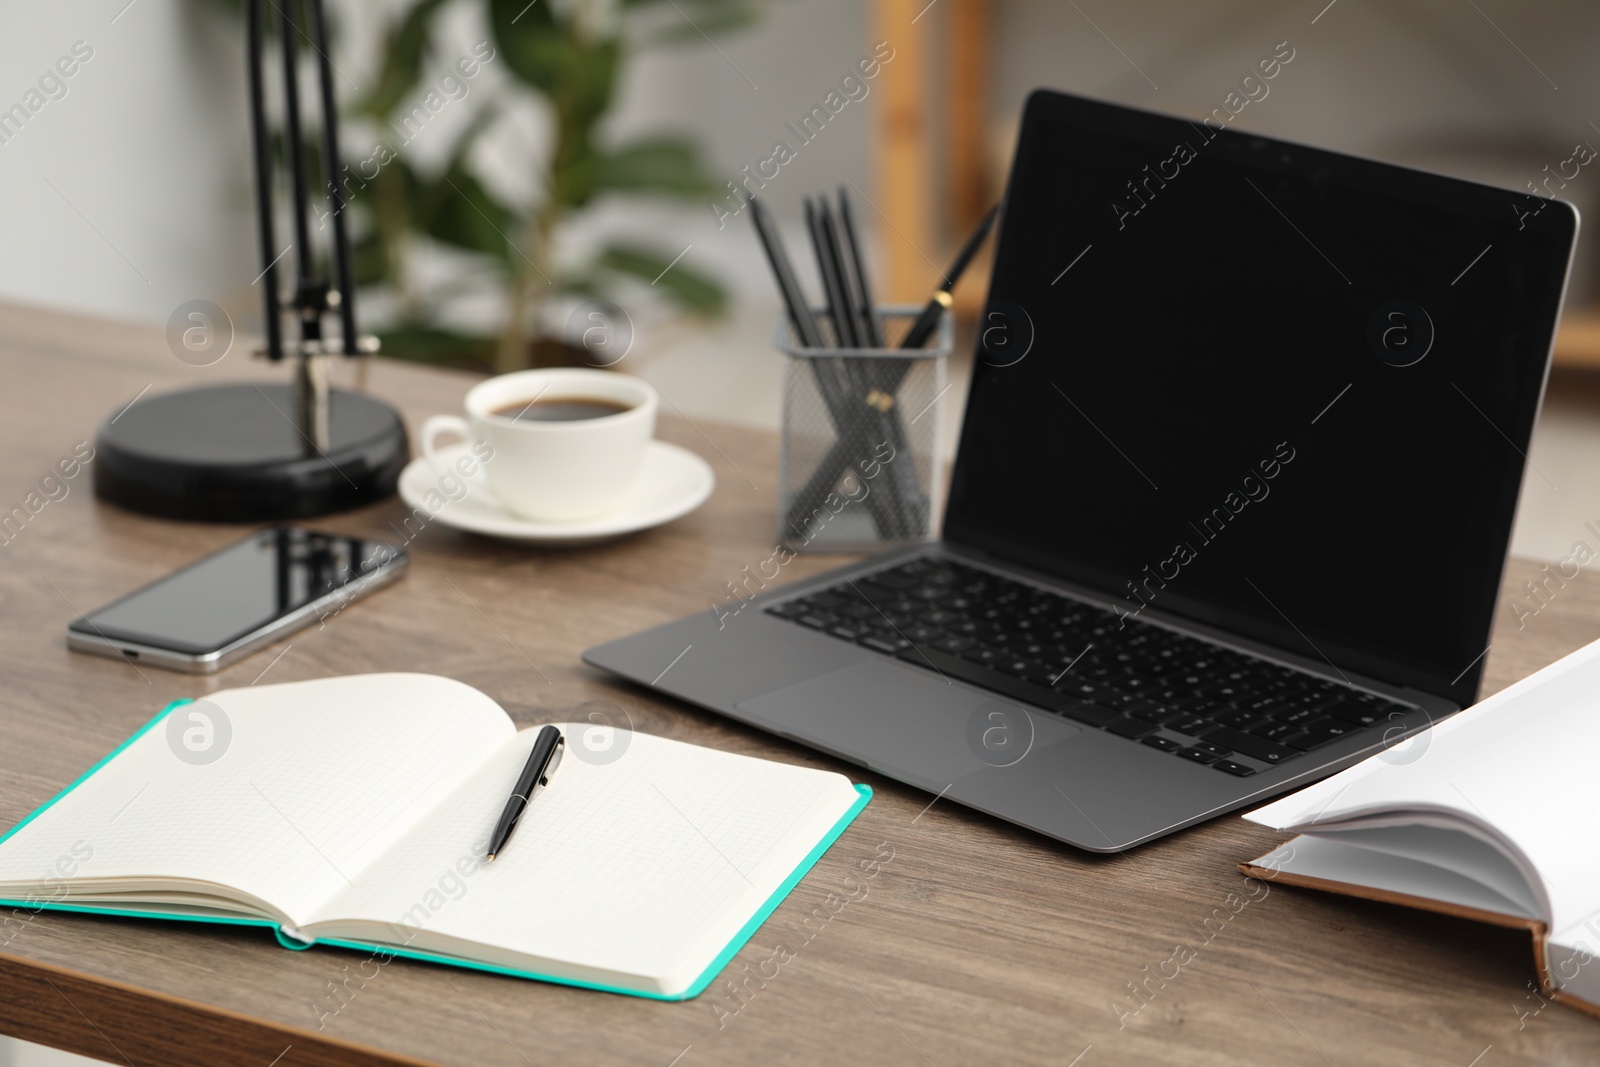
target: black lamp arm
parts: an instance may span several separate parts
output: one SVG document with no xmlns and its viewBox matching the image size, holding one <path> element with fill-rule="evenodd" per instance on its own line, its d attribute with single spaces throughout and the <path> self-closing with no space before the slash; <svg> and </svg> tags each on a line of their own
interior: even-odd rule
<svg viewBox="0 0 1600 1067">
<path fill-rule="evenodd" d="M 347 357 L 374 351 L 373 340 L 360 338 L 356 325 L 353 277 L 344 190 L 338 181 L 342 168 L 339 150 L 338 114 L 324 0 L 289 0 L 273 0 L 283 67 L 284 135 L 293 211 L 295 283 L 287 292 L 299 326 L 298 353 L 307 356 L 331 351 L 323 341 L 323 315 L 336 310 L 340 323 L 340 351 Z M 251 122 L 257 197 L 257 225 L 261 256 L 267 357 L 275 362 L 284 356 L 281 316 L 284 298 L 278 284 L 277 264 L 288 250 L 275 248 L 273 211 L 274 169 L 263 72 L 269 20 L 261 0 L 247 0 L 246 10 Z M 318 54 L 322 144 L 321 163 L 323 194 L 328 199 L 332 229 L 328 259 L 332 278 L 318 276 L 309 226 L 311 192 L 308 188 L 299 92 L 299 42 L 303 37 Z"/>
</svg>

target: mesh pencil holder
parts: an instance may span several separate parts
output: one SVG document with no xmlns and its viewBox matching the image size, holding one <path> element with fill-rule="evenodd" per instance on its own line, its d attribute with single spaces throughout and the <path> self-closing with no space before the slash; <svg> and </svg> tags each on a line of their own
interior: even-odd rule
<svg viewBox="0 0 1600 1067">
<path fill-rule="evenodd" d="M 882 306 L 877 313 L 888 348 L 802 348 L 786 316 L 779 321 L 774 344 L 786 358 L 778 498 L 778 541 L 796 552 L 858 552 L 932 538 L 939 511 L 941 423 L 947 358 L 954 344 L 950 313 L 946 312 L 928 346 L 911 351 L 895 348 L 922 309 L 914 306 Z M 831 343 L 833 336 L 826 315 L 818 314 L 819 325 Z"/>
</svg>

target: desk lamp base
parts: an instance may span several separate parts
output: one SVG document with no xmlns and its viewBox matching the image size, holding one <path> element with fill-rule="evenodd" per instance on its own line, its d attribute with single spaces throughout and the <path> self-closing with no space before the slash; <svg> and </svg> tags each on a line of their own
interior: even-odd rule
<svg viewBox="0 0 1600 1067">
<path fill-rule="evenodd" d="M 396 411 L 367 395 L 333 388 L 328 391 L 328 447 L 318 451 L 296 426 L 294 399 L 290 385 L 241 383 L 196 388 L 143 399 L 109 419 L 98 431 L 93 471 L 95 493 L 103 499 L 137 512 L 175 519 L 222 522 L 260 522 L 311 517 L 359 507 L 393 495 L 409 454 L 406 431 Z"/>
</svg>

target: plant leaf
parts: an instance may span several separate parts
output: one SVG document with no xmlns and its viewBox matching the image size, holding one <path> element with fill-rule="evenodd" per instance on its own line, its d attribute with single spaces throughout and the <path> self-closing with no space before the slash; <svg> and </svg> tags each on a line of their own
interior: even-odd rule
<svg viewBox="0 0 1600 1067">
<path fill-rule="evenodd" d="M 676 138 L 658 138 L 631 143 L 610 151 L 596 153 L 593 187 L 596 191 L 647 192 L 689 198 L 709 195 L 716 187 L 715 180 L 703 166 L 697 147 L 687 140 Z"/>
<path fill-rule="evenodd" d="M 418 0 L 385 35 L 381 52 L 383 60 L 376 82 L 368 93 L 351 105 L 353 111 L 381 120 L 386 118 L 406 95 L 417 85 L 421 75 L 421 66 L 428 49 L 431 19 L 445 0 Z"/>
<path fill-rule="evenodd" d="M 556 139 L 549 166 L 549 188 L 556 206 L 573 209 L 586 203 L 595 192 L 594 130 L 611 104 L 624 51 L 618 38 L 589 39 L 578 34 L 569 19 L 557 17 L 549 0 L 535 0 L 530 7 L 524 0 L 489 0 L 491 29 L 507 67 L 518 78 L 547 97 L 556 117 Z"/>
<path fill-rule="evenodd" d="M 415 324 L 404 324 L 379 333 L 382 354 L 389 358 L 455 367 L 483 372 L 493 370 L 496 339 L 459 334 L 445 329 Z"/>
<path fill-rule="evenodd" d="M 523 81 L 551 97 L 560 108 L 562 100 L 582 105 L 573 114 L 597 116 L 609 106 L 619 44 L 614 40 L 584 40 L 577 37 L 567 19 L 558 20 L 551 0 L 489 0 L 490 26 L 508 68 Z"/>
<path fill-rule="evenodd" d="M 454 167 L 447 170 L 436 179 L 422 182 L 417 191 L 414 218 L 420 229 L 441 242 L 472 251 L 483 253 L 510 267 L 517 254 L 511 246 L 521 228 L 514 214 L 491 195 L 480 181 L 462 168 Z"/>
<path fill-rule="evenodd" d="M 718 281 L 693 269 L 680 259 L 675 264 L 673 258 L 650 248 L 624 243 L 614 243 L 607 247 L 599 258 L 597 266 L 611 272 L 643 280 L 679 306 L 691 311 L 712 316 L 720 315 L 726 310 L 727 294 Z"/>
<path fill-rule="evenodd" d="M 360 287 L 375 285 L 388 281 L 388 266 L 385 256 L 385 249 L 375 230 L 356 236 L 351 243 L 351 259 L 352 271 L 356 285 Z"/>
<path fill-rule="evenodd" d="M 488 10 L 490 25 L 498 51 L 509 69 L 522 81 L 546 93 L 550 93 L 555 84 L 556 70 L 566 35 L 563 27 L 557 24 L 551 0 L 488 0 Z"/>
<path fill-rule="evenodd" d="M 496 199 L 467 168 L 468 156 L 479 135 L 498 115 L 498 108 L 492 104 L 480 110 L 455 142 L 444 170 L 436 179 L 420 179 L 397 158 L 390 165 L 400 165 L 410 178 L 409 199 L 414 224 L 430 236 L 444 243 L 485 254 L 508 268 L 519 253 L 510 246 L 522 230 L 517 214 Z"/>
</svg>

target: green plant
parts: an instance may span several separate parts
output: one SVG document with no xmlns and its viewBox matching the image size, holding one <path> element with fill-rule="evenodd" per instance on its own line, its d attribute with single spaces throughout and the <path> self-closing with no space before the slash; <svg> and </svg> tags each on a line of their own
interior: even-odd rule
<svg viewBox="0 0 1600 1067">
<path fill-rule="evenodd" d="M 666 134 L 613 145 L 603 127 L 628 58 L 640 49 L 703 40 L 705 35 L 752 22 L 759 0 L 484 0 L 494 62 L 548 107 L 553 130 L 529 209 L 503 203 L 471 170 L 471 150 L 502 114 L 502 100 L 484 101 L 437 173 L 425 174 L 397 152 L 381 163 L 374 178 L 350 185 L 361 210 L 355 250 L 359 282 L 385 284 L 396 297 L 398 321 L 384 333 L 385 351 L 396 356 L 508 370 L 562 360 L 560 341 L 540 336 L 541 310 L 551 300 L 577 298 L 611 301 L 628 280 L 644 281 L 683 312 L 720 315 L 727 297 L 717 281 L 674 259 L 675 251 L 620 237 L 583 263 L 558 263 L 553 246 L 561 225 L 603 196 L 703 199 L 717 187 L 690 139 Z M 508 312 L 499 340 L 459 335 L 437 326 L 437 309 L 460 290 L 453 285 L 420 292 L 407 265 L 419 235 L 472 256 L 506 292 Z M 377 82 L 347 110 L 389 130 L 432 69 L 432 23 L 447 0 L 417 0 L 389 27 Z"/>
</svg>

